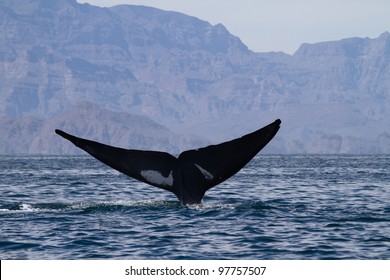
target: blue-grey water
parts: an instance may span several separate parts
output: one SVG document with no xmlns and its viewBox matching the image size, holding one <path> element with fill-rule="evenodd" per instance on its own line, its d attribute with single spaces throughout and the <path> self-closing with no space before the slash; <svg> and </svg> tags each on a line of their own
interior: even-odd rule
<svg viewBox="0 0 390 280">
<path fill-rule="evenodd" d="M 253 160 L 237 174 L 224 183 L 207 192 L 202 205 L 183 207 L 172 194 L 136 181 L 107 167 L 87 156 L 46 157 L 0 156 L 0 259 L 390 259 L 390 155 L 374 155 L 370 156 L 350 155 L 261 155 Z"/>
</svg>

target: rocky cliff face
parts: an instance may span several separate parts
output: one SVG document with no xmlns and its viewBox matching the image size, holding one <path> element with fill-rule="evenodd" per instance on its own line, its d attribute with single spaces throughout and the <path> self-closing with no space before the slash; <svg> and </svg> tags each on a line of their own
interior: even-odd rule
<svg viewBox="0 0 390 280">
<path fill-rule="evenodd" d="M 54 127 L 66 129 L 83 137 L 131 148 L 157 149 L 177 152 L 184 149 L 230 139 L 258 128 L 278 118 L 282 118 L 282 128 L 273 142 L 267 148 L 267 152 L 352 153 L 389 153 L 390 147 L 388 129 L 390 121 L 390 34 L 386 32 L 376 39 L 356 38 L 310 45 L 305 43 L 293 56 L 281 53 L 254 53 L 220 24 L 214 25 L 190 16 L 146 7 L 121 5 L 111 8 L 99 8 L 69 0 L 2 0 L 0 6 L 0 153 L 66 153 L 75 151 L 54 135 Z"/>
</svg>

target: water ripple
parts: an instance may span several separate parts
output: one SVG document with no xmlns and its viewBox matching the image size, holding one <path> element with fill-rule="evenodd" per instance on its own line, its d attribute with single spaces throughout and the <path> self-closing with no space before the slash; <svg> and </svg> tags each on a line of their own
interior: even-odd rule
<svg viewBox="0 0 390 280">
<path fill-rule="evenodd" d="M 174 196 L 166 192 L 137 182 L 110 169 L 88 157 L 0 157 L 0 217 L 1 221 L 0 258 L 5 259 L 236 259 L 390 259 L 390 156 L 301 156 L 271 156 L 258 157 L 239 173 L 226 182 L 207 193 L 202 205 L 182 206 Z"/>
</svg>

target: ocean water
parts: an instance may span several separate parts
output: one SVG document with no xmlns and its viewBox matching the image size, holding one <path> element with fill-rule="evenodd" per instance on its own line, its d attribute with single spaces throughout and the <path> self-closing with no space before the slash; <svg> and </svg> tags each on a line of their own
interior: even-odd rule
<svg viewBox="0 0 390 280">
<path fill-rule="evenodd" d="M 172 194 L 136 181 L 105 166 L 89 156 L 51 156 L 47 157 L 31 156 L 0 156 L 0 259 L 270 259 L 390 259 L 390 155 L 260 155 L 229 180 L 207 192 L 202 205 L 192 206 L 182 206 Z"/>
</svg>

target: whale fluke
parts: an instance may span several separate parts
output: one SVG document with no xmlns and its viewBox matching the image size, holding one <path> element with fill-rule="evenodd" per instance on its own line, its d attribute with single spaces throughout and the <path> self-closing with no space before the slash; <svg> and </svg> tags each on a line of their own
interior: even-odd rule
<svg viewBox="0 0 390 280">
<path fill-rule="evenodd" d="M 169 153 L 155 151 L 131 150 L 111 146 L 93 141 L 77 137 L 57 129 L 54 131 L 59 135 L 68 140 L 100 161 L 113 168 L 133 178 L 143 182 L 174 193 L 183 204 L 196 204 L 201 202 L 207 190 L 219 184 L 232 176 L 247 164 L 261 149 L 265 147 L 278 131 L 282 122 L 278 119 L 272 123 L 258 130 L 233 140 L 215 145 L 211 145 L 206 147 L 182 152 L 177 158 Z"/>
</svg>

